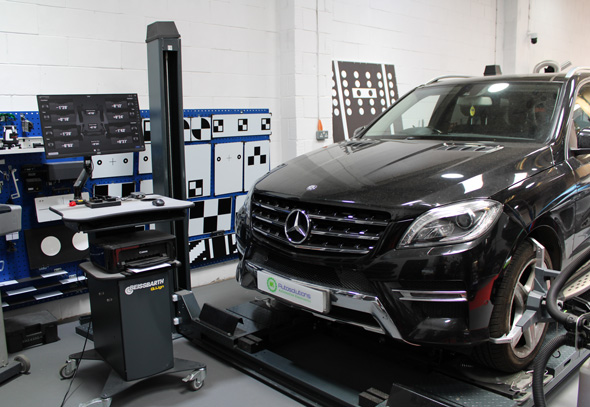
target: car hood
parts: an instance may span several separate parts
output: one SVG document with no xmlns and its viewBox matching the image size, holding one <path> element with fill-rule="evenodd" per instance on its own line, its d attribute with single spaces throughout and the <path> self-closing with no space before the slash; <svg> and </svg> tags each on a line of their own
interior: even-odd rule
<svg viewBox="0 0 590 407">
<path fill-rule="evenodd" d="M 421 212 L 431 207 L 472 198 L 490 197 L 513 184 L 520 182 L 552 165 L 551 149 L 546 145 L 521 143 L 496 144 L 492 143 L 452 143 L 428 140 L 353 140 L 332 145 L 298 157 L 278 167 L 257 183 L 255 190 L 286 198 L 310 202 L 357 206 L 385 210 L 396 213 L 399 218 L 401 207 L 407 210 L 401 212 Z"/>
</svg>

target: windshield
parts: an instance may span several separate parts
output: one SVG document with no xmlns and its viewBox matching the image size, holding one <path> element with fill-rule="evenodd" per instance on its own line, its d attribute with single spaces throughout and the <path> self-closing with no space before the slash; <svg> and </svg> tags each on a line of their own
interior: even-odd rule
<svg viewBox="0 0 590 407">
<path fill-rule="evenodd" d="M 363 134 L 362 138 L 432 138 L 445 140 L 490 141 L 508 141 L 545 142 L 548 137 L 561 84 L 538 82 L 485 82 L 456 85 L 444 85 L 418 88 L 397 103 Z"/>
</svg>

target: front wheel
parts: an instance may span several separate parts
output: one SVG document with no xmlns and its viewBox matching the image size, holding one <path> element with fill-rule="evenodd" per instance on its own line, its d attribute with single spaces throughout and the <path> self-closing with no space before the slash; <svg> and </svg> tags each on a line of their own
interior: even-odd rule
<svg viewBox="0 0 590 407">
<path fill-rule="evenodd" d="M 491 338 L 498 338 L 511 331 L 516 325 L 526 310 L 526 304 L 529 296 L 535 287 L 535 276 L 536 254 L 533 244 L 527 240 L 517 248 L 501 282 L 494 300 L 494 308 L 490 320 L 489 330 Z M 474 354 L 475 359 L 490 367 L 507 372 L 515 372 L 523 369 L 530 364 L 540 349 L 544 339 L 547 327 L 545 323 L 536 323 L 521 333 L 520 337 L 512 343 L 502 344 L 496 344 L 489 342 L 479 347 Z M 549 269 L 553 268 L 551 260 L 546 250 L 542 266 Z"/>
</svg>

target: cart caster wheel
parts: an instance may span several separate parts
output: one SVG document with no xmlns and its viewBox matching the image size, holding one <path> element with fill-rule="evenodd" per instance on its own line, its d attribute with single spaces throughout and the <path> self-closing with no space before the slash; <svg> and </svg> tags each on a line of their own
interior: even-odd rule
<svg viewBox="0 0 590 407">
<path fill-rule="evenodd" d="M 75 360 L 68 360 L 60 369 L 59 373 L 62 378 L 65 379 L 71 379 L 74 375 L 76 371 L 76 364 Z"/>
<path fill-rule="evenodd" d="M 204 383 L 204 381 L 201 381 L 196 379 L 189 382 L 189 386 L 192 391 L 197 391 L 203 387 Z"/>
<path fill-rule="evenodd" d="M 181 380 L 186 383 L 187 383 L 192 391 L 196 391 L 200 389 L 203 385 L 206 377 L 206 368 L 202 367 L 197 369 L 193 371 L 188 375 Z"/>
<path fill-rule="evenodd" d="M 29 359 L 25 356 L 21 354 L 22 355 L 17 355 L 14 359 L 14 361 L 20 363 L 21 367 L 20 373 L 22 374 L 26 374 L 30 371 L 31 363 Z"/>
</svg>

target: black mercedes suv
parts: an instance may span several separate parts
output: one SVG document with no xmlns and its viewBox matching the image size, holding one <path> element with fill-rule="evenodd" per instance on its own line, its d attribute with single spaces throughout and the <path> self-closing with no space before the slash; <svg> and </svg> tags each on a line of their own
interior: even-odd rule
<svg viewBox="0 0 590 407">
<path fill-rule="evenodd" d="M 409 92 L 370 124 L 358 131 L 352 139 L 298 157 L 274 169 L 256 183 L 235 220 L 240 259 L 236 277 L 243 287 L 256 289 L 286 303 L 331 320 L 357 325 L 414 344 L 443 346 L 466 352 L 484 364 L 505 371 L 517 371 L 529 364 L 538 351 L 547 327 L 541 322 L 519 330 L 517 324 L 526 309 L 527 298 L 535 287 L 535 247 L 543 247 L 545 268 L 560 270 L 580 264 L 590 255 L 590 69 L 576 68 L 567 73 L 468 78 L 446 77 L 436 79 Z"/>
</svg>

